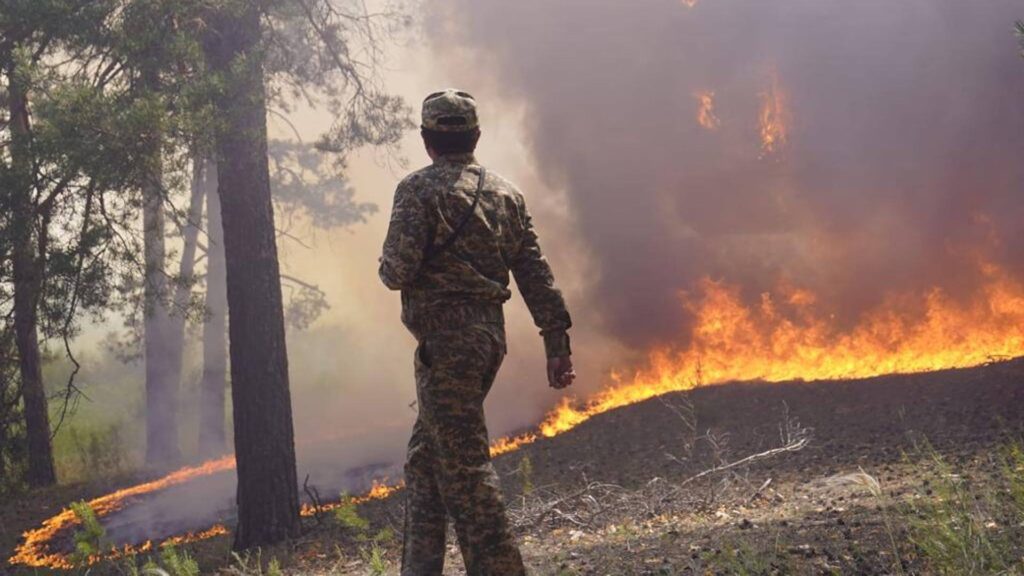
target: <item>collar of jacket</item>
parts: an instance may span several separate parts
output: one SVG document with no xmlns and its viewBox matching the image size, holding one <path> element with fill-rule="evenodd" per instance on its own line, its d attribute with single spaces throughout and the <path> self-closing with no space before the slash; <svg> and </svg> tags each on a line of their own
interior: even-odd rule
<svg viewBox="0 0 1024 576">
<path fill-rule="evenodd" d="M 473 153 L 467 153 L 463 154 L 451 154 L 438 156 L 434 161 L 434 165 L 454 164 L 463 165 L 476 164 L 476 160 Z"/>
</svg>

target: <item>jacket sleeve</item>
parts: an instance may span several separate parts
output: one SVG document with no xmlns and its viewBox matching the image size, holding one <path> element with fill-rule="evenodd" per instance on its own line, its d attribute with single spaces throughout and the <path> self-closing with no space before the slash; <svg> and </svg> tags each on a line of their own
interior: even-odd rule
<svg viewBox="0 0 1024 576">
<path fill-rule="evenodd" d="M 518 250 L 511 260 L 510 267 L 520 291 L 543 337 L 547 358 L 570 356 L 571 350 L 567 331 L 572 323 L 561 292 L 555 287 L 552 271 L 539 246 L 538 238 L 525 204 L 521 201 L 520 206 L 523 227 L 521 240 Z"/>
<path fill-rule="evenodd" d="M 422 262 L 430 228 L 426 207 L 408 182 L 403 181 L 398 187 L 395 193 L 393 208 L 380 262 L 379 275 L 384 284 L 392 290 L 400 290 L 410 285 L 418 275 Z"/>
</svg>

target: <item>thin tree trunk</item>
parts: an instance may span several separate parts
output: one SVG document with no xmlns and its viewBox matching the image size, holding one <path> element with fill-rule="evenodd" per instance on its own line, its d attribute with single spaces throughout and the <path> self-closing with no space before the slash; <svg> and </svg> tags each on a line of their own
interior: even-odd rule
<svg viewBox="0 0 1024 576">
<path fill-rule="evenodd" d="M 208 458 L 222 455 L 226 449 L 225 414 L 225 400 L 227 365 L 227 296 L 224 248 L 216 164 L 208 160 L 206 164 L 204 185 L 207 203 L 207 233 L 208 237 L 206 291 L 205 305 L 207 316 L 203 328 L 203 370 L 200 395 L 200 417 L 199 452 L 201 457 Z"/>
<path fill-rule="evenodd" d="M 10 424 L 8 420 L 8 415 L 4 401 L 7 399 L 6 390 L 0 390 L 0 410 L 4 410 L 0 414 L 0 494 L 4 493 L 9 483 L 14 484 L 8 478 L 8 461 L 7 454 L 9 450 L 7 445 L 8 441 L 7 432 Z M 0 381 L 0 385 L 6 385 L 6 382 Z"/>
<path fill-rule="evenodd" d="M 144 333 L 146 376 L 146 414 L 147 436 L 146 465 L 160 469 L 170 467 L 180 462 L 178 424 L 178 402 L 179 382 L 173 378 L 176 372 L 170 348 L 172 340 L 170 315 L 166 302 L 168 285 L 164 267 L 166 259 L 161 160 L 159 142 L 153 142 L 150 148 L 154 169 L 143 189 L 143 210 L 145 281 L 144 290 L 145 310 Z M 154 71 L 146 70 L 142 75 L 144 83 L 153 91 L 157 88 L 158 80 Z"/>
<path fill-rule="evenodd" d="M 235 448 L 238 480 L 238 523 L 233 546 L 238 549 L 269 545 L 299 534 L 299 501 L 282 298 L 268 166 L 264 74 L 260 41 L 259 3 L 232 3 L 213 15 L 207 47 L 211 69 L 222 76 L 225 91 L 217 97 L 218 114 L 223 124 L 217 135 L 219 190 L 224 235 L 229 313 L 229 339 Z"/>
<path fill-rule="evenodd" d="M 178 383 L 179 389 L 182 379 L 187 313 L 191 300 L 196 260 L 196 255 L 202 215 L 205 189 L 203 185 L 203 160 L 198 158 L 194 162 L 190 200 L 183 232 L 183 247 L 179 265 L 178 282 L 173 289 L 172 310 L 169 320 L 169 338 L 167 346 L 169 373 L 167 377 L 171 383 Z"/>
<path fill-rule="evenodd" d="M 14 322 L 16 346 L 18 350 L 21 387 L 28 444 L 28 466 L 27 481 L 31 487 L 49 486 L 56 482 L 47 401 L 43 380 L 38 330 L 38 309 L 42 276 L 41 264 L 45 255 L 37 254 L 35 225 L 37 221 L 32 198 L 32 170 L 30 157 L 27 149 L 30 129 L 27 96 L 21 88 L 13 64 L 7 69 L 11 138 L 11 166 L 14 173 L 12 270 L 14 283 Z"/>
</svg>

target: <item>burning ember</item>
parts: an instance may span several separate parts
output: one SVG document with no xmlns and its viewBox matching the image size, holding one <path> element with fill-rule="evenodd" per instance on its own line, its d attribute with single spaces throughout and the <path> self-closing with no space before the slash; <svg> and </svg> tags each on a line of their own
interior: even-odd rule
<svg viewBox="0 0 1024 576">
<path fill-rule="evenodd" d="M 377 481 L 375 480 L 370 491 L 363 495 L 346 499 L 338 502 L 326 503 L 318 507 L 313 504 L 304 504 L 300 510 L 300 514 L 305 517 L 315 516 L 319 512 L 329 511 L 340 507 L 346 504 L 362 504 L 374 500 L 386 499 L 396 492 L 404 487 L 404 481 L 393 485 L 389 485 L 384 481 Z"/>
<path fill-rule="evenodd" d="M 705 129 L 713 131 L 717 129 L 720 125 L 720 119 L 716 116 L 714 108 L 714 99 L 715 93 L 712 91 L 702 91 L 694 94 L 698 104 L 698 109 L 696 119 L 699 125 Z"/>
<path fill-rule="evenodd" d="M 898 295 L 866 314 L 853 329 L 841 330 L 831 315 L 819 308 L 817 296 L 806 290 L 783 286 L 751 306 L 743 302 L 736 287 L 705 278 L 694 295 L 683 294 L 683 305 L 693 316 L 688 348 L 665 347 L 651 352 L 646 365 L 628 377 L 612 373 L 610 386 L 582 403 L 566 399 L 547 415 L 536 432 L 497 440 L 491 445 L 492 456 L 509 453 L 542 437 L 553 437 L 577 426 L 595 415 L 668 393 L 710 384 L 747 380 L 844 379 L 981 365 L 994 359 L 1024 356 L 1024 286 L 993 265 L 983 265 L 984 287 L 968 302 L 958 302 L 938 287 L 916 296 Z M 67 556 L 49 551 L 50 542 L 61 532 L 79 524 L 69 508 L 28 533 L 8 562 L 35 567 L 72 568 Z M 127 488 L 89 502 L 100 517 L 125 507 L 134 498 L 235 467 L 231 456 L 183 469 L 158 480 Z M 403 486 L 376 482 L 368 493 L 347 501 L 356 504 L 389 497 Z M 164 543 L 182 544 L 227 533 L 227 528 L 221 525 L 170 539 Z M 118 549 L 117 556 L 151 550 L 152 542 Z M 317 510 L 306 504 L 301 513 L 309 517 Z M 330 503 L 320 509 L 335 509 L 340 503 Z M 906 311 L 920 309 L 915 315 Z"/>
</svg>

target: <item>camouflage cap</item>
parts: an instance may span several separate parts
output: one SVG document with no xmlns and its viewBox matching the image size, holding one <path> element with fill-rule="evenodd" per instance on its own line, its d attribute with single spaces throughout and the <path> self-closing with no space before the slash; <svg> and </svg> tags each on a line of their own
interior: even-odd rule
<svg viewBox="0 0 1024 576">
<path fill-rule="evenodd" d="M 427 95 L 422 106 L 422 128 L 426 130 L 445 132 L 469 131 L 479 128 L 475 98 L 469 93 L 453 89 L 448 89 Z"/>
</svg>

